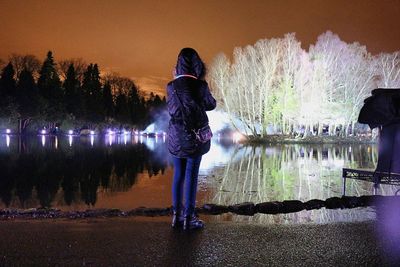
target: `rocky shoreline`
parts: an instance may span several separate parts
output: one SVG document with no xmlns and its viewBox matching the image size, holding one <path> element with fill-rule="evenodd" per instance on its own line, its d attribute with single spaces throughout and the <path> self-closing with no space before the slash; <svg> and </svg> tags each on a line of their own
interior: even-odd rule
<svg viewBox="0 0 400 267">
<path fill-rule="evenodd" d="M 206 204 L 201 207 L 196 208 L 197 213 L 212 215 L 218 215 L 229 212 L 234 214 L 252 216 L 257 213 L 268 214 L 282 214 L 293 213 L 305 210 L 312 210 L 324 208 L 329 209 L 348 209 L 360 207 L 396 205 L 395 206 L 400 208 L 400 196 L 390 196 L 369 195 L 357 197 L 346 196 L 340 197 L 332 197 L 325 200 L 314 199 L 304 202 L 297 200 L 290 200 L 269 202 L 265 202 L 256 204 L 249 202 L 226 206 L 213 204 Z M 21 219 L 44 219 L 65 218 L 70 219 L 93 218 L 127 217 L 136 216 L 145 216 L 149 217 L 160 216 L 169 216 L 171 213 L 171 208 L 152 208 L 141 207 L 128 211 L 122 211 L 118 209 L 96 209 L 81 211 L 64 211 L 57 209 L 38 208 L 30 209 L 6 209 L 0 210 L 0 220 Z"/>
</svg>

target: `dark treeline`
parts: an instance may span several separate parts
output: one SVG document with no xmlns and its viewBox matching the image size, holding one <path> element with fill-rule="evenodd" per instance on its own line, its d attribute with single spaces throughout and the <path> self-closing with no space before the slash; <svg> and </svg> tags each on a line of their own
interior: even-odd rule
<svg viewBox="0 0 400 267">
<path fill-rule="evenodd" d="M 84 202 L 88 205 L 96 205 L 98 188 L 102 188 L 111 191 L 127 191 L 135 184 L 138 173 L 148 172 L 149 176 L 156 175 L 163 173 L 169 164 L 168 158 L 159 156 L 159 153 L 152 152 L 143 144 L 138 144 L 134 146 L 116 146 L 111 149 L 100 146 L 88 147 L 82 144 L 67 149 L 60 147 L 56 150 L 52 148 L 48 149 L 28 148 L 24 145 L 25 149 L 24 153 L 0 153 L 0 167 L 2 171 L 0 177 L 0 199 L 8 208 L 14 199 L 17 199 L 21 208 L 28 208 L 38 202 L 41 207 L 50 207 L 53 202 L 62 200 L 56 198 L 61 189 L 63 191 L 59 196 L 63 198 L 63 202 L 67 205 Z"/>
<path fill-rule="evenodd" d="M 101 76 L 98 64 L 87 64 L 79 59 L 64 60 L 56 64 L 51 51 L 49 51 L 43 63 L 31 55 L 22 56 L 13 54 L 10 58 L 9 63 L 2 67 L 0 74 L 0 117 L 15 125 L 19 121 L 19 127 L 23 134 L 34 121 L 37 125 L 53 127 L 57 124 L 71 124 L 77 127 L 85 125 L 91 127 L 104 123 L 108 125 L 119 125 L 124 124 L 140 128 L 146 126 L 153 120 L 152 115 L 154 110 L 165 108 L 165 99 L 151 93 L 150 97 L 146 99 L 133 80 L 112 73 Z"/>
</svg>

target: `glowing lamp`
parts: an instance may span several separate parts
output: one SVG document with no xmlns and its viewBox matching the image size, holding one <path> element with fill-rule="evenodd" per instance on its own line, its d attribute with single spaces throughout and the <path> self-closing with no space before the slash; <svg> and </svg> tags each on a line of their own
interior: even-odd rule
<svg viewBox="0 0 400 267">
<path fill-rule="evenodd" d="M 94 135 L 95 133 L 96 132 L 92 130 L 91 132 L 90 130 L 90 135 Z"/>
<path fill-rule="evenodd" d="M 42 129 L 41 132 L 42 135 L 45 135 L 46 134 L 46 130 L 44 129 Z"/>
<path fill-rule="evenodd" d="M 6 129 L 6 134 L 10 134 L 11 132 L 11 130 L 10 129 Z"/>
<path fill-rule="evenodd" d="M 73 133 L 73 130 L 69 130 L 68 133 L 70 135 L 74 134 Z"/>
</svg>

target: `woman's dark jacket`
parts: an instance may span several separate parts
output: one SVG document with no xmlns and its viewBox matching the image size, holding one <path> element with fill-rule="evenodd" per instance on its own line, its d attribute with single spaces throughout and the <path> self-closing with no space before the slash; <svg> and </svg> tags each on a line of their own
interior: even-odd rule
<svg viewBox="0 0 400 267">
<path fill-rule="evenodd" d="M 191 129 L 198 129 L 208 124 L 208 118 L 206 112 L 216 107 L 216 102 L 209 90 L 207 82 L 199 79 L 184 76 L 171 81 L 167 86 L 167 104 L 169 113 L 171 118 L 169 123 L 168 134 L 168 148 L 171 154 L 180 158 L 194 157 L 202 155 L 208 152 L 210 148 L 210 141 L 203 143 L 196 142 L 195 135 Z"/>
</svg>

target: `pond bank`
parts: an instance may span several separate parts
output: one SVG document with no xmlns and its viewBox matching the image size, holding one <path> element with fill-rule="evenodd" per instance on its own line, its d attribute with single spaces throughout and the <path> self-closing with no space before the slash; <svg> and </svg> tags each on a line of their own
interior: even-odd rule
<svg viewBox="0 0 400 267">
<path fill-rule="evenodd" d="M 61 266 L 213 266 L 382 266 L 396 265 L 396 261 L 386 248 L 394 244 L 395 240 L 388 239 L 382 240 L 378 239 L 376 222 L 348 223 L 340 223 L 320 225 L 254 225 L 228 222 L 207 223 L 205 228 L 196 232 L 185 232 L 171 229 L 169 218 L 115 218 L 111 219 L 93 219 L 72 221 L 59 219 L 51 221 L 0 221 L 0 266 L 9 266 L 31 265 L 38 266 L 56 265 Z"/>
<path fill-rule="evenodd" d="M 344 144 L 374 144 L 379 141 L 370 137 L 358 136 L 350 136 L 346 137 L 334 136 L 317 136 L 299 137 L 295 137 L 284 135 L 268 135 L 264 137 L 253 137 L 251 136 L 241 141 L 242 143 L 251 145 L 272 144 L 339 144 L 337 145 Z"/>
<path fill-rule="evenodd" d="M 330 209 L 349 209 L 373 206 L 379 209 L 384 209 L 388 206 L 397 210 L 400 208 L 400 196 L 365 195 L 360 197 L 352 196 L 332 197 L 325 200 L 314 199 L 304 202 L 297 200 L 292 200 L 278 201 L 258 203 L 246 202 L 228 206 L 212 204 L 206 204 L 201 207 L 196 208 L 196 213 L 205 214 L 220 215 L 228 212 L 239 215 L 253 216 L 257 213 L 268 214 L 283 214 L 294 213 L 305 210 L 314 210 L 323 208 Z M 0 210 L 0 220 L 21 219 L 49 219 L 62 218 L 71 219 L 94 218 L 103 218 L 141 216 L 155 217 L 156 216 L 171 216 L 171 208 L 152 208 L 140 207 L 129 211 L 122 211 L 118 209 L 94 209 L 83 211 L 62 211 L 58 209 L 35 208 L 29 209 L 6 209 Z"/>
</svg>

